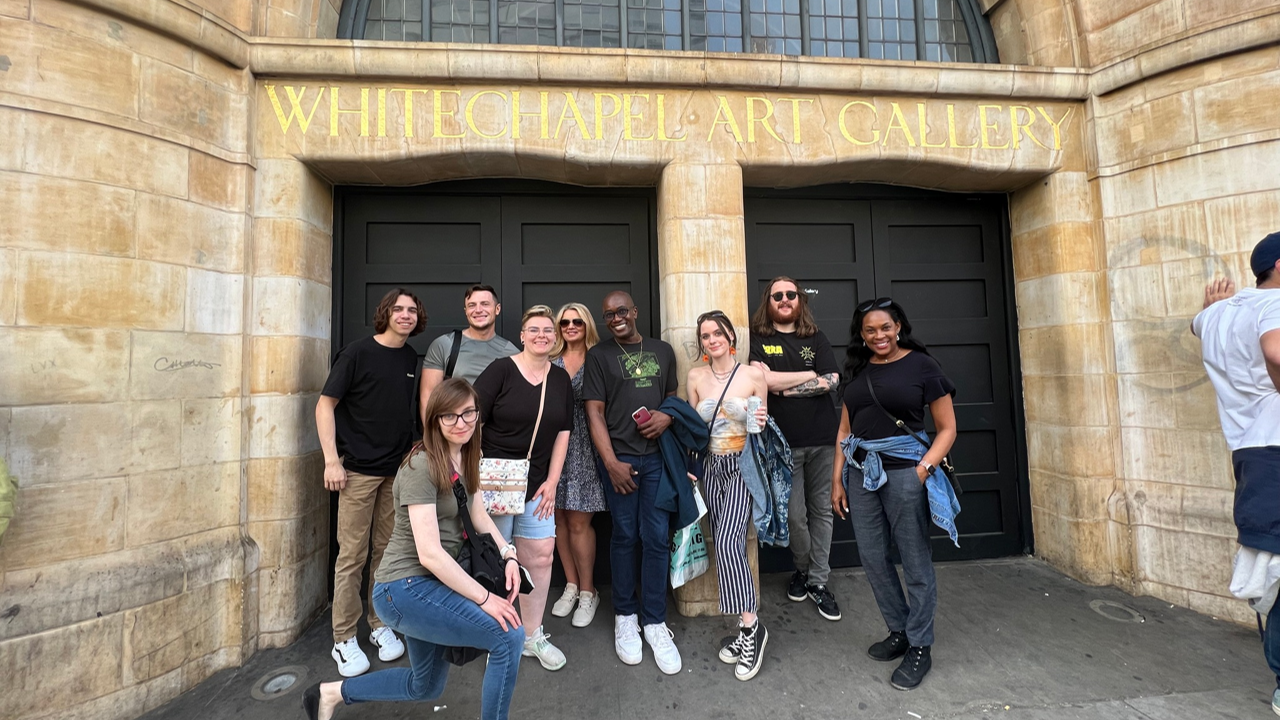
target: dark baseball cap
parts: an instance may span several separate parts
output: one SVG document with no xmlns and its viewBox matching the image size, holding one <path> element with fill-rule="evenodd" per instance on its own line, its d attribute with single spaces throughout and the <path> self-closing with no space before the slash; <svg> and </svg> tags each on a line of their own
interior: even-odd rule
<svg viewBox="0 0 1280 720">
<path fill-rule="evenodd" d="M 1275 266 L 1280 259 L 1280 232 L 1273 232 L 1260 241 L 1253 250 L 1250 261 L 1252 271 L 1256 277 L 1260 277 Z"/>
</svg>

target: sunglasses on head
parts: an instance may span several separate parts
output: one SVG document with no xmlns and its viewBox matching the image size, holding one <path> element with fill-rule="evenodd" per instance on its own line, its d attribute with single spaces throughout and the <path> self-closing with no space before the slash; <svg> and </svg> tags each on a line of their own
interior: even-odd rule
<svg viewBox="0 0 1280 720">
<path fill-rule="evenodd" d="M 585 321 L 580 318 L 568 319 L 570 318 L 564 318 L 559 321 L 559 326 L 562 328 L 566 328 L 571 325 L 580 328 L 585 327 Z"/>
<path fill-rule="evenodd" d="M 866 313 L 873 309 L 881 309 L 889 307 L 893 302 L 892 298 L 886 297 L 866 301 L 858 305 L 856 309 L 858 313 Z"/>
<path fill-rule="evenodd" d="M 798 296 L 798 291 L 779 291 L 771 294 L 771 298 L 776 302 L 781 302 L 784 297 L 788 300 L 795 300 Z"/>
</svg>

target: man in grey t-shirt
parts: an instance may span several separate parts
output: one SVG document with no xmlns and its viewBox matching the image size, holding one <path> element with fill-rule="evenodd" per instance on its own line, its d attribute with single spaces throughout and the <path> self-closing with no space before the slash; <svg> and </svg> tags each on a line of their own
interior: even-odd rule
<svg viewBox="0 0 1280 720">
<path fill-rule="evenodd" d="M 472 384 L 492 361 L 517 354 L 520 349 L 495 332 L 495 323 L 502 309 L 493 286 L 478 284 L 468 288 L 464 297 L 464 309 L 469 327 L 460 334 L 461 345 L 451 377 L 463 378 Z M 437 338 L 431 343 L 424 357 L 420 394 L 419 412 L 424 415 L 431 392 L 446 378 L 446 370 L 456 334 L 448 333 Z"/>
</svg>

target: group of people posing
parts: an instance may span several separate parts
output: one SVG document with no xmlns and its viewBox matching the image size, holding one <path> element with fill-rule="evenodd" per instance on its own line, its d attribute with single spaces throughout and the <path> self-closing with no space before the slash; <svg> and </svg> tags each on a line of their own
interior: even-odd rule
<svg viewBox="0 0 1280 720">
<path fill-rule="evenodd" d="M 828 585 L 833 515 L 852 520 L 861 561 L 890 634 L 867 650 L 876 661 L 901 660 L 890 681 L 901 690 L 916 688 L 930 669 L 936 589 L 929 542 L 930 518 L 955 538 L 956 499 L 940 467 L 954 440 L 953 385 L 917 339 L 901 306 L 886 297 L 857 305 L 843 373 L 809 309 L 807 295 L 791 277 L 771 281 L 751 319 L 749 359 L 738 360 L 739 333 L 725 313 L 713 310 L 696 319 L 701 362 L 687 374 L 687 402 L 677 397 L 676 354 L 668 343 L 639 334 L 639 311 L 627 292 L 610 293 L 601 307 L 602 339 L 590 310 L 581 304 L 530 307 L 521 317 L 519 348 L 494 332 L 501 307 L 493 287 L 475 284 L 465 292 L 467 329 L 438 337 L 426 352 L 418 392 L 421 438 L 412 416 L 417 355 L 406 341 L 426 328 L 426 308 L 404 288 L 387 293 L 375 312 L 375 335 L 345 346 L 335 361 L 315 411 L 328 489 L 339 493 L 332 655 L 345 681 L 313 685 L 302 699 L 309 717 L 327 720 L 342 703 L 436 699 L 445 685 L 450 647 L 476 648 L 488 652 L 481 702 L 483 719 L 507 718 L 522 655 L 556 671 L 568 662 L 543 629 L 553 558 L 558 551 L 568 583 L 550 611 L 578 628 L 591 624 L 601 602 L 592 574 L 596 556 L 592 514 L 607 510 L 612 520 L 610 555 L 616 655 L 626 665 L 640 664 L 646 643 L 662 673 L 679 673 L 682 659 L 666 620 L 671 536 L 689 515 L 694 482 L 700 484 L 712 528 L 721 613 L 740 617 L 738 635 L 717 652 L 742 681 L 759 673 L 769 638 L 747 559 L 747 531 L 753 523 L 762 539 L 789 545 L 796 569 L 787 587 L 789 600 L 814 603 L 821 617 L 838 622 L 842 612 Z M 478 494 L 480 457 L 530 461 L 524 513 L 489 517 Z M 504 597 L 486 590 L 456 562 L 464 537 L 464 514 L 471 529 L 496 541 L 512 590 Z M 372 555 L 368 639 L 384 662 L 408 652 L 411 665 L 372 672 L 357 639 L 361 573 Z M 927 406 L 937 429 L 931 444 L 920 440 Z M 897 546 L 908 587 L 905 594 L 889 554 Z M 522 567 L 532 581 L 532 591 L 520 595 Z M 767 488 L 790 485 L 790 499 Z"/>
</svg>

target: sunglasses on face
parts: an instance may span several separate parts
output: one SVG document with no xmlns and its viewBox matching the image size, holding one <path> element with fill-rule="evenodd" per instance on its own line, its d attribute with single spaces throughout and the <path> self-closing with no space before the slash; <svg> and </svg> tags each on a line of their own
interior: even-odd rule
<svg viewBox="0 0 1280 720">
<path fill-rule="evenodd" d="M 605 311 L 603 314 L 603 318 L 607 323 L 611 321 L 616 317 L 620 318 L 624 318 L 629 316 L 634 308 L 622 308 L 615 311 Z"/>
<path fill-rule="evenodd" d="M 570 319 L 566 318 L 559 321 L 559 326 L 562 328 L 566 328 L 571 325 L 578 328 L 582 328 L 585 327 L 585 320 L 579 318 Z"/>
<path fill-rule="evenodd" d="M 866 301 L 858 305 L 856 309 L 858 313 L 866 313 L 873 309 L 881 309 L 889 307 L 893 302 L 891 298 L 884 297 Z"/>
<path fill-rule="evenodd" d="M 798 291 L 779 291 L 771 294 L 771 298 L 776 302 L 781 302 L 784 297 L 788 300 L 795 300 L 798 296 Z"/>
</svg>

